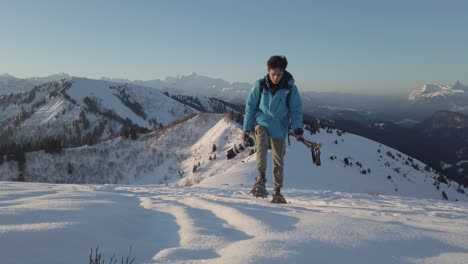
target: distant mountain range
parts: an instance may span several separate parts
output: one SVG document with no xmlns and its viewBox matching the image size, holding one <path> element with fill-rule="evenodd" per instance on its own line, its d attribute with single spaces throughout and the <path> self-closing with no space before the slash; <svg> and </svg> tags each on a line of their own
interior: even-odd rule
<svg viewBox="0 0 468 264">
<path fill-rule="evenodd" d="M 122 82 L 134 83 L 138 85 L 156 88 L 160 90 L 178 94 L 218 98 L 233 103 L 245 103 L 245 100 L 252 85 L 248 83 L 244 83 L 238 82 L 230 83 L 219 78 L 213 78 L 205 76 L 193 72 L 187 75 L 182 75 L 175 77 L 167 77 L 163 80 L 157 79 L 145 81 L 137 80 L 133 81 L 120 79 L 111 79 L 104 77 L 101 79 Z"/>
<path fill-rule="evenodd" d="M 127 79 L 123 79 L 102 77 L 101 80 L 113 82 L 124 83 L 155 88 L 161 91 L 166 91 L 172 93 L 193 96 L 211 97 L 218 98 L 222 100 L 234 103 L 244 103 L 252 85 L 248 83 L 235 82 L 231 83 L 218 78 L 212 78 L 194 73 L 187 75 L 182 75 L 175 77 L 168 77 L 163 80 L 157 79 L 144 81 L 140 80 L 136 80 L 132 81 Z M 14 93 L 29 90 L 35 86 L 49 82 L 58 80 L 71 76 L 65 73 L 61 73 L 45 77 L 36 77 L 24 79 L 17 78 L 11 75 L 7 74 L 0 75 L 0 94 Z"/>
<path fill-rule="evenodd" d="M 312 112 L 320 112 L 326 115 L 348 110 L 365 113 L 371 117 L 377 115 L 396 122 L 407 119 L 420 120 L 428 118 L 435 110 L 445 110 L 468 113 L 468 87 L 459 81 L 452 85 L 432 84 L 425 84 L 418 88 L 413 90 L 406 96 L 384 96 L 331 92 L 317 92 L 300 88 L 305 110 Z M 159 79 L 146 80 L 111 79 L 103 76 L 101 80 L 155 88 L 161 91 L 176 94 L 192 96 L 212 97 L 236 104 L 244 104 L 252 84 L 238 82 L 230 83 L 219 78 L 213 78 L 193 73 L 171 77 L 167 77 L 163 80 Z M 22 79 L 6 74 L 0 75 L 0 95 L 15 92 L 26 91 L 37 85 L 69 77 L 65 72 L 51 76 Z M 395 105 L 400 106 L 396 110 Z"/>
<path fill-rule="evenodd" d="M 59 73 L 61 74 L 56 74 L 44 77 L 36 77 L 28 78 L 24 79 L 18 78 L 9 74 L 4 74 L 0 75 L 0 95 L 5 94 L 12 93 L 16 93 L 20 92 L 27 91 L 38 85 L 50 82 L 59 80 L 70 76 L 65 73 Z"/>
</svg>

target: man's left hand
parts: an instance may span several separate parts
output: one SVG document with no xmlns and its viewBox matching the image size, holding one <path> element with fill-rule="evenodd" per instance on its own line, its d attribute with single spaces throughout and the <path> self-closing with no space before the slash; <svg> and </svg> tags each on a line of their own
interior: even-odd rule
<svg viewBox="0 0 468 264">
<path fill-rule="evenodd" d="M 296 135 L 296 140 L 299 141 L 303 142 L 304 140 L 304 136 L 302 135 Z"/>
</svg>

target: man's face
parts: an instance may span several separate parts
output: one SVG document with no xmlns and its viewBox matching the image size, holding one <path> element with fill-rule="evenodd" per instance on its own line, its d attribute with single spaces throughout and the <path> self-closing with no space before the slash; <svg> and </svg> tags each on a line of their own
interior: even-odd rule
<svg viewBox="0 0 468 264">
<path fill-rule="evenodd" d="M 285 71 L 279 68 L 271 68 L 273 69 L 269 69 L 268 73 L 271 81 L 276 85 L 277 84 L 278 84 L 283 76 L 284 72 Z"/>
</svg>

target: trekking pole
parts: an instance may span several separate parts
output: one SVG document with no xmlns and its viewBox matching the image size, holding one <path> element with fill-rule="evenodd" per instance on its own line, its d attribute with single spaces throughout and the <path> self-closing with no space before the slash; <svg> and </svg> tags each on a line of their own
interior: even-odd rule
<svg viewBox="0 0 468 264">
<path fill-rule="evenodd" d="M 305 140 L 299 140 L 310 150 L 311 154 L 313 163 L 317 166 L 321 166 L 320 153 L 321 155 L 320 149 L 322 145 L 319 143 L 318 143 L 304 139 Z M 291 135 L 296 136 L 290 131 L 289 130 L 289 135 Z"/>
</svg>

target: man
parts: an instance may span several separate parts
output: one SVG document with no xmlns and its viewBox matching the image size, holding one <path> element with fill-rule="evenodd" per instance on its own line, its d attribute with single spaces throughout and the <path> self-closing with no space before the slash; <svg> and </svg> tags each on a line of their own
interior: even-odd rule
<svg viewBox="0 0 468 264">
<path fill-rule="evenodd" d="M 268 74 L 263 78 L 255 82 L 254 86 L 250 92 L 247 99 L 244 118 L 242 140 L 252 132 L 255 132 L 256 142 L 256 154 L 257 162 L 258 174 L 252 193 L 255 196 L 267 197 L 268 193 L 265 187 L 266 179 L 265 173 L 267 164 L 268 143 L 270 143 L 273 157 L 273 171 L 274 189 L 272 203 L 287 203 L 281 193 L 281 189 L 283 185 L 284 158 L 286 150 L 286 140 L 290 123 L 297 140 L 300 141 L 304 140 L 302 126 L 303 114 L 301 98 L 292 75 L 286 69 L 288 63 L 286 57 L 282 56 L 271 56 L 267 63 Z"/>
</svg>

